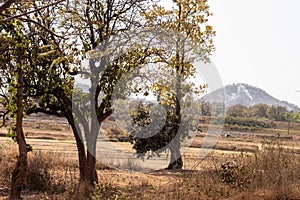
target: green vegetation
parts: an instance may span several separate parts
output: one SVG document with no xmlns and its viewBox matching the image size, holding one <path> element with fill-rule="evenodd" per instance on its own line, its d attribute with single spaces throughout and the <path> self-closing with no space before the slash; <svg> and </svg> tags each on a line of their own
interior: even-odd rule
<svg viewBox="0 0 300 200">
<path fill-rule="evenodd" d="M 300 122 L 300 112 L 288 111 L 286 107 L 280 106 L 271 106 L 264 104 L 258 104 L 251 107 L 247 107 L 240 104 L 238 104 L 227 108 L 226 115 L 224 123 L 224 127 L 231 130 L 248 131 L 256 131 L 260 130 L 264 128 L 276 128 L 276 122 L 286 122 L 288 123 L 286 127 L 283 127 L 289 131 L 291 126 L 291 123 L 295 123 Z M 210 116 L 213 114 L 212 107 L 211 103 L 207 102 L 200 102 L 198 106 L 201 110 L 202 116 Z M 215 124 L 220 124 L 222 120 L 222 116 L 218 117 L 211 117 Z M 223 107 L 220 103 L 218 107 Z M 218 112 L 214 115 L 218 116 Z M 205 121 L 206 124 L 210 121 Z"/>
</svg>

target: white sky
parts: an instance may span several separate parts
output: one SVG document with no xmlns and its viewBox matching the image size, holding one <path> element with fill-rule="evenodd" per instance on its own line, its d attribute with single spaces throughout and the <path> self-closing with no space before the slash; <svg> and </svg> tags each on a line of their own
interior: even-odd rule
<svg viewBox="0 0 300 200">
<path fill-rule="evenodd" d="M 300 60 L 300 0 L 209 0 L 210 9 L 214 14 L 210 21 L 217 33 L 215 40 L 215 44 L 217 49 L 212 58 L 221 76 L 224 85 L 234 83 L 247 83 L 262 88 L 271 95 L 281 100 L 285 100 L 295 104 L 300 105 L 300 93 L 295 92 L 300 89 Z"/>
<path fill-rule="evenodd" d="M 209 19 L 209 24 L 211 24 L 217 32 L 217 36 L 214 41 L 217 49 L 212 58 L 221 76 L 224 85 L 235 83 L 246 83 L 261 88 L 276 98 L 296 104 L 300 106 L 300 93 L 295 92 L 300 89 L 300 60 L 300 0 L 207 0 L 210 7 L 210 11 L 215 15 Z M 170 6 L 170 0 L 164 0 L 163 4 Z"/>
</svg>

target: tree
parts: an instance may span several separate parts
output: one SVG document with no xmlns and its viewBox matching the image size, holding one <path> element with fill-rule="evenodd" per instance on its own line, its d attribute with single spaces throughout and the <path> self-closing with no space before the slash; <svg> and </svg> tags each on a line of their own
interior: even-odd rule
<svg viewBox="0 0 300 200">
<path fill-rule="evenodd" d="M 27 9 L 37 7 L 39 3 L 36 0 L 35 2 L 25 3 L 21 5 L 17 5 L 1 14 L 11 19 L 9 21 L 0 17 L 1 35 L 0 41 L 6 41 L 2 43 L 3 51 L 0 52 L 1 74 L 1 81 L 5 82 L 5 85 L 1 85 L 1 97 L 7 109 L 6 116 L 9 112 L 15 116 L 16 123 L 10 129 L 9 135 L 18 143 L 19 151 L 16 168 L 14 170 L 12 176 L 12 182 L 10 195 L 10 199 L 21 199 L 21 191 L 26 188 L 27 170 L 27 152 L 32 149 L 26 142 L 22 127 L 22 118 L 25 113 L 29 114 L 35 109 L 38 104 L 43 108 L 42 104 L 46 102 L 39 101 L 47 95 L 46 86 L 45 82 L 59 77 L 56 70 L 52 66 L 61 63 L 57 58 L 59 57 L 59 52 L 57 49 L 48 51 L 48 47 L 53 45 L 57 35 L 46 26 L 51 24 L 44 24 L 52 19 L 44 20 L 48 16 L 43 16 L 42 11 L 36 13 L 31 16 L 26 16 L 23 12 L 27 13 Z M 47 112 L 56 112 L 48 104 Z M 60 82 L 53 82 L 47 85 L 55 86 Z M 13 15 L 26 17 L 9 17 Z M 30 17 L 41 21 L 33 21 Z M 51 76 L 48 76 L 47 72 L 50 72 Z M 49 57 L 50 53 L 53 57 Z M 46 98 L 47 102 L 50 101 Z"/>
<path fill-rule="evenodd" d="M 199 104 L 201 111 L 201 115 L 206 116 L 211 116 L 212 112 L 212 106 L 210 102 L 205 101 L 201 101 Z"/>
<path fill-rule="evenodd" d="M 287 130 L 289 136 L 290 133 L 291 124 L 294 122 L 299 122 L 300 120 L 300 116 L 299 112 L 297 113 L 298 112 L 289 111 L 291 112 L 286 112 L 284 115 L 285 121 L 289 122 L 288 123 L 288 125 Z"/>
<path fill-rule="evenodd" d="M 256 105 L 255 105 L 250 108 L 250 112 L 253 117 L 262 118 L 268 118 L 268 113 L 270 109 L 270 106 L 266 104 L 258 104 Z"/>
<path fill-rule="evenodd" d="M 121 64 L 126 62 L 120 58 L 112 58 L 108 57 L 96 58 L 93 57 L 93 50 L 107 41 L 112 37 L 120 34 L 127 30 L 132 30 L 141 24 L 139 14 L 145 6 L 146 0 L 110 1 L 87 0 L 86 2 L 73 1 L 63 9 L 61 16 L 61 30 L 66 31 L 62 34 L 73 36 L 69 38 L 67 44 L 69 47 L 69 54 L 72 54 L 74 62 L 73 75 L 83 76 L 89 79 L 90 83 L 90 90 L 89 94 L 84 94 L 78 90 L 77 96 L 84 98 L 79 100 L 72 103 L 72 96 L 65 95 L 62 90 L 59 94 L 65 106 L 72 109 L 74 116 L 73 126 L 77 129 L 76 137 L 81 141 L 80 159 L 84 163 L 83 168 L 83 180 L 91 185 L 98 181 L 96 169 L 96 148 L 99 131 L 102 122 L 112 114 L 111 104 L 112 100 L 112 93 L 121 75 L 140 62 L 135 63 L 127 60 L 127 64 Z M 81 66 L 75 61 L 88 58 L 88 67 Z M 80 104 L 80 100 L 88 101 L 88 109 L 84 104 L 84 108 Z M 86 140 L 86 148 L 82 145 L 84 137 Z M 97 101 L 102 97 L 102 101 Z"/>
<path fill-rule="evenodd" d="M 269 110 L 268 113 L 269 118 L 276 121 L 284 121 L 284 115 L 287 111 L 287 108 L 283 106 L 276 105 L 272 105 Z"/>
<path fill-rule="evenodd" d="M 0 59 L 2 75 L 2 79 L 5 78 L 10 78 L 9 83 L 10 87 L 9 89 L 12 96 L 8 97 L 3 94 L 2 97 L 9 103 L 6 106 L 14 115 L 16 122 L 10 129 L 11 134 L 13 138 L 18 144 L 19 154 L 17 158 L 17 162 L 14 170 L 12 174 L 12 181 L 10 195 L 9 199 L 21 199 L 21 191 L 25 188 L 27 180 L 27 158 L 28 146 L 26 142 L 22 126 L 23 112 L 23 93 L 24 87 L 23 72 L 28 61 L 26 58 L 26 54 L 25 49 L 28 48 L 28 42 L 24 36 L 24 31 L 22 26 L 18 20 L 15 24 L 7 24 L 3 26 L 1 40 L 5 39 L 7 43 L 3 44 L 5 52 L 1 55 Z M 10 73 L 11 77 L 4 77 Z"/>
<path fill-rule="evenodd" d="M 138 152 L 145 153 L 149 151 L 155 151 L 165 146 L 170 150 L 171 156 L 171 160 L 168 169 L 181 169 L 183 165 L 180 149 L 180 140 L 186 137 L 187 130 L 181 132 L 183 134 L 178 134 L 181 126 L 186 123 L 183 120 L 182 104 L 185 96 L 184 82 L 190 77 L 194 76 L 196 69 L 194 65 L 195 58 L 191 54 L 197 54 L 199 60 L 204 61 L 209 61 L 208 57 L 214 49 L 212 39 L 215 34 L 211 26 L 205 25 L 210 14 L 209 7 L 205 1 L 188 1 L 175 1 L 174 10 L 167 10 L 161 6 L 154 5 L 150 11 L 144 13 L 144 16 L 150 27 L 158 26 L 169 31 L 178 33 L 179 35 L 175 36 L 175 41 L 168 41 L 173 44 L 174 51 L 169 50 L 169 53 L 165 48 L 165 52 L 161 55 L 171 55 L 168 57 L 160 55 L 157 59 L 157 63 L 164 63 L 164 66 L 173 70 L 173 77 L 167 76 L 173 84 L 160 83 L 156 83 L 156 89 L 154 90 L 157 94 L 158 100 L 165 109 L 167 114 L 166 122 L 161 131 L 156 135 L 149 138 L 136 138 L 134 147 Z M 189 41 L 197 42 L 197 45 L 189 46 Z M 139 118 L 141 113 L 134 117 Z"/>
<path fill-rule="evenodd" d="M 227 112 L 227 116 L 238 117 L 247 117 L 249 116 L 249 112 L 248 107 L 245 106 L 240 104 L 239 104 L 232 106 L 228 108 L 226 114 Z"/>
<path fill-rule="evenodd" d="M 98 134 L 101 122 L 111 114 L 110 104 L 111 93 L 118 78 L 129 66 L 123 66 L 108 64 L 109 68 L 105 72 L 101 80 L 99 75 L 106 63 L 97 68 L 92 68 L 92 84 L 95 97 L 90 97 L 92 103 L 91 110 L 97 110 L 97 118 L 92 128 L 87 130 L 86 121 L 83 117 L 84 112 L 80 112 L 77 106 L 74 107 L 72 100 L 73 88 L 72 83 L 73 79 L 70 75 L 80 74 L 80 67 L 75 67 L 71 71 L 69 66 L 73 64 L 74 66 L 78 65 L 77 60 L 84 58 L 85 54 L 110 37 L 131 28 L 135 23 L 139 24 L 136 17 L 140 13 L 136 11 L 143 9 L 143 1 L 96 1 L 86 1 L 86 4 L 76 1 L 72 1 L 69 5 L 53 3 L 50 6 L 42 7 L 39 1 L 32 2 L 29 7 L 33 6 L 35 11 L 33 15 L 28 16 L 23 13 L 19 15 L 15 13 L 10 14 L 5 14 L 9 19 L 5 18 L 5 22 L 17 18 L 21 21 L 28 22 L 28 26 L 34 34 L 29 34 L 32 36 L 29 40 L 34 42 L 31 54 L 32 58 L 30 61 L 31 73 L 27 74 L 25 82 L 26 87 L 25 94 L 27 100 L 26 112 L 29 114 L 35 112 L 44 112 L 48 114 L 53 114 L 66 117 L 72 128 L 76 141 L 79 156 L 80 174 L 80 181 L 85 181 L 92 185 L 97 181 L 95 151 L 96 138 Z M 103 103 L 99 104 L 93 100 L 98 97 L 101 91 L 105 91 L 106 98 Z M 87 147 L 87 150 L 84 145 L 83 135 L 88 136 Z M 59 33 L 54 33 L 52 30 L 56 29 L 59 23 L 61 25 Z M 80 122 L 86 128 L 82 133 L 79 127 Z M 56 13 L 61 13 L 61 18 L 53 18 Z M 75 119 L 73 113 L 74 109 L 78 111 Z M 37 25 L 36 29 L 31 26 L 32 24 Z M 65 38 L 62 37 L 57 34 L 65 35 Z M 78 40 L 83 43 L 77 44 Z M 10 17 L 14 14 L 17 17 Z M 22 9 L 26 14 L 26 9 Z M 33 17 L 37 21 L 32 21 Z"/>
</svg>

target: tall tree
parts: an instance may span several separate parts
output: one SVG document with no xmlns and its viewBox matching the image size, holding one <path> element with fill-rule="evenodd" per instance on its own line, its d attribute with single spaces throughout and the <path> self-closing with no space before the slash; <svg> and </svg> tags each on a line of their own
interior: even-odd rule
<svg viewBox="0 0 300 200">
<path fill-rule="evenodd" d="M 9 199 L 21 199 L 21 191 L 25 188 L 27 181 L 27 152 L 28 150 L 22 126 L 23 112 L 23 93 L 24 87 L 23 72 L 27 63 L 26 54 L 26 50 L 28 47 L 28 42 L 24 36 L 24 32 L 22 24 L 18 20 L 14 23 L 10 23 L 3 26 L 1 40 L 5 39 L 7 41 L 3 46 L 5 51 L 1 55 L 0 59 L 2 75 L 6 75 L 5 79 L 10 79 L 9 82 L 10 87 L 9 90 L 12 95 L 8 97 L 3 96 L 8 102 L 7 108 L 13 113 L 15 118 L 16 122 L 10 129 L 12 137 L 18 144 L 19 149 L 16 166 L 13 172 L 12 177 L 12 181 L 10 195 Z"/>
<path fill-rule="evenodd" d="M 211 13 L 209 11 L 209 7 L 206 1 L 189 0 L 183 1 L 179 0 L 174 2 L 174 6 L 172 10 L 165 9 L 163 6 L 154 5 L 150 11 L 143 13 L 148 26 L 153 27 L 158 27 L 178 34 L 177 35 L 175 41 L 169 41 L 173 44 L 174 50 L 168 58 L 166 55 L 171 52 L 166 49 L 162 56 L 158 56 L 157 62 L 166 63 L 165 67 L 171 68 L 174 72 L 173 83 L 174 87 L 162 84 L 162 87 L 157 87 L 156 92 L 158 93 L 165 96 L 164 101 L 161 101 L 167 111 L 167 116 L 166 123 L 161 132 L 151 138 L 137 138 L 134 147 L 138 152 L 154 151 L 166 144 L 171 143 L 168 147 L 171 153 L 171 161 L 168 167 L 170 169 L 180 169 L 183 167 L 183 163 L 180 151 L 180 140 L 186 136 L 186 134 L 178 134 L 180 127 L 183 123 L 182 116 L 183 111 L 181 105 L 185 95 L 184 85 L 183 82 L 194 75 L 196 70 L 194 64 L 195 59 L 190 54 L 197 54 L 199 61 L 209 62 L 209 56 L 214 50 L 214 46 L 212 40 L 215 34 L 211 26 L 206 24 Z M 189 46 L 189 41 L 191 40 L 198 45 Z"/>
<path fill-rule="evenodd" d="M 3 17 L 0 17 L 1 35 L 0 39 L 3 45 L 0 53 L 1 73 L 1 81 L 5 82 L 5 85 L 1 85 L 1 96 L 5 103 L 7 110 L 5 114 L 11 113 L 15 115 L 16 122 L 10 129 L 10 134 L 18 144 L 19 152 L 16 168 L 13 172 L 10 199 L 21 199 L 21 191 L 25 189 L 27 176 L 27 152 L 31 148 L 26 142 L 22 127 L 22 120 L 24 112 L 31 113 L 38 103 L 42 104 L 37 99 L 41 99 L 48 94 L 46 90 L 50 88 L 42 88 L 48 84 L 39 85 L 55 78 L 49 79 L 49 77 L 60 77 L 59 73 L 52 66 L 60 64 L 59 56 L 60 52 L 56 50 L 47 51 L 49 46 L 58 46 L 54 42 L 57 35 L 46 26 L 50 24 L 45 24 L 45 18 L 50 16 L 44 16 L 41 20 L 41 10 L 29 16 L 25 15 L 29 9 L 35 9 L 40 3 L 36 1 L 34 2 L 26 2 L 21 4 L 17 4 L 4 12 L 0 14 L 11 19 L 9 20 L 3 20 Z M 23 17 L 12 18 L 15 14 L 17 16 L 22 15 Z M 51 86 L 56 86 L 59 82 L 52 83 Z M 49 59 L 49 53 L 54 57 Z M 53 108 L 47 106 L 48 111 Z M 45 79 L 37 83 L 36 81 Z M 35 18 L 37 21 L 30 19 Z M 46 72 L 50 72 L 50 76 Z"/>
<path fill-rule="evenodd" d="M 63 103 L 72 108 L 77 124 L 75 124 L 81 140 L 86 139 L 86 152 L 81 155 L 85 161 L 84 172 L 84 180 L 92 185 L 98 181 L 96 169 L 96 151 L 97 139 L 101 123 L 112 114 L 111 104 L 112 100 L 112 93 L 116 85 L 122 74 L 134 67 L 130 65 L 122 65 L 122 58 L 117 58 L 103 57 L 95 60 L 92 55 L 93 50 L 107 41 L 113 36 L 120 34 L 127 30 L 132 30 L 136 27 L 141 26 L 139 14 L 146 6 L 146 0 L 128 0 L 124 1 L 118 0 L 110 0 L 106 1 L 94 0 L 87 0 L 83 2 L 75 1 L 70 1 L 69 5 L 64 10 L 61 16 L 62 21 L 61 28 L 65 31 L 64 35 L 71 36 L 68 44 L 70 45 L 70 53 L 74 55 L 73 69 L 74 75 L 82 75 L 88 78 L 90 82 L 90 92 L 88 97 L 89 109 L 82 109 L 79 105 L 71 101 L 70 96 L 63 98 Z M 83 58 L 89 58 L 88 66 L 80 66 L 80 62 Z M 102 101 L 98 101 L 102 95 Z M 76 59 L 80 60 L 76 63 Z M 138 66 L 138 63 L 133 64 Z M 61 95 L 64 95 L 62 91 Z M 81 130 L 79 127 L 83 127 Z"/>
</svg>

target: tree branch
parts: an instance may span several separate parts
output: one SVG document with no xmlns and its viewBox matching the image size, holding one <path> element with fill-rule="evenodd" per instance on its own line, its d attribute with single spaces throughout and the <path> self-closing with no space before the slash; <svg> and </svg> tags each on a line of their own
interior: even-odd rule
<svg viewBox="0 0 300 200">
<path fill-rule="evenodd" d="M 27 15 L 38 11 L 49 7 L 55 5 L 64 1 L 66 0 L 60 0 L 56 2 L 55 2 L 39 8 L 19 15 L 9 17 L 0 21 L 0 24 L 4 23 L 13 19 L 23 17 L 21 16 L 25 16 Z M 0 14 L 1 15 L 3 15 L 1 11 Z"/>
<path fill-rule="evenodd" d="M 16 0 L 9 0 L 5 2 L 0 8 L 0 14 L 10 7 L 11 5 L 12 4 L 18 1 Z"/>
<path fill-rule="evenodd" d="M 18 18 L 19 20 L 24 21 L 31 22 L 39 26 L 46 31 L 55 36 L 60 38 L 64 39 L 64 37 L 59 35 L 58 35 L 52 31 L 51 30 L 40 23 L 33 20 L 29 18 L 20 18 L 22 17 Z M 13 16 L 6 14 L 0 14 L 7 17 L 13 17 Z M 1 20 L 0 22 L 1 24 Z"/>
</svg>

